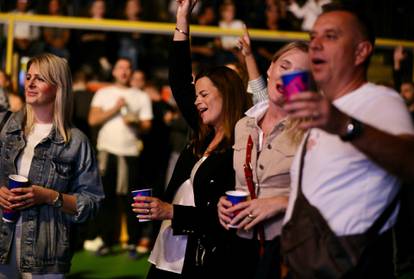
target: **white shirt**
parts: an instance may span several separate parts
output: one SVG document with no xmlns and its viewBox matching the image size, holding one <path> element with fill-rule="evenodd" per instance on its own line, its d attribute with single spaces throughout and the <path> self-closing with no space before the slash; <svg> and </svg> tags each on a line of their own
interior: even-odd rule
<svg viewBox="0 0 414 279">
<path fill-rule="evenodd" d="M 181 274 L 183 268 L 188 238 L 188 235 L 173 235 L 173 231 L 171 225 L 172 221 L 169 219 L 163 221 L 152 251 L 149 257 L 148 261 L 153 264 L 159 269 L 179 274 Z M 198 169 L 204 162 L 207 158 L 207 156 L 203 156 L 193 167 L 190 177 L 181 185 L 175 194 L 172 204 L 175 204 L 189 206 L 195 206 L 193 186 L 194 177 Z"/>
<path fill-rule="evenodd" d="M 221 42 L 223 49 L 228 50 L 230 50 L 236 47 L 237 47 L 239 37 L 235 36 L 222 36 L 221 38 Z M 219 22 L 219 27 L 225 29 L 238 29 L 242 30 L 244 26 L 244 25 L 243 21 L 239 20 L 233 20 L 233 21 L 229 23 L 222 21 Z"/>
<path fill-rule="evenodd" d="M 17 169 L 19 174 L 23 176 L 28 177 L 31 164 L 34 154 L 34 149 L 42 140 L 48 136 L 52 128 L 53 124 L 51 123 L 49 124 L 34 124 L 33 129 L 27 137 L 26 145 L 23 151 L 18 158 L 17 163 Z"/>
<path fill-rule="evenodd" d="M 294 2 L 288 6 L 288 10 L 294 14 L 297 18 L 303 19 L 302 25 L 302 29 L 303 31 L 307 31 L 311 30 L 317 18 L 322 12 L 322 6 L 331 2 L 331 0 L 320 0 L 318 3 L 314 0 L 309 0 L 301 7 L 295 2 Z"/>
<path fill-rule="evenodd" d="M 319 129 L 311 129 L 307 147 L 307 151 L 304 162 L 302 189 L 305 196 L 313 206 L 317 207 L 334 232 L 339 236 L 362 233 L 367 230 L 385 209 L 399 191 L 400 181 L 395 177 L 377 165 L 350 143 L 341 141 L 339 137 L 325 132 Z M 395 135 L 402 134 L 414 134 L 414 128 L 404 102 L 396 92 L 389 88 L 367 83 L 356 90 L 334 101 L 336 107 L 347 114 L 367 124 L 384 131 Z M 295 157 L 291 170 L 292 191 L 284 221 L 285 224 L 291 217 L 295 200 L 297 196 L 300 154 L 303 146 L 301 146 Z M 393 215 L 383 227 L 382 232 L 394 225 L 398 211 L 398 207 Z"/>
<path fill-rule="evenodd" d="M 137 146 L 137 138 L 133 130 L 129 126 L 125 124 L 121 114 L 119 113 L 104 123 L 98 134 L 97 145 L 98 150 L 102 151 L 106 151 L 119 156 L 139 156 L 139 149 Z M 124 98 L 128 107 L 128 111 L 137 115 L 140 120 L 150 120 L 153 118 L 151 101 L 147 94 L 140 90 L 129 88 L 123 88 L 115 86 L 110 86 L 99 90 L 96 92 L 91 104 L 92 107 L 98 107 L 105 111 L 106 111 L 114 107 L 119 98 Z"/>
<path fill-rule="evenodd" d="M 19 39 L 26 39 L 31 41 L 34 40 L 38 39 L 40 36 L 40 31 L 39 27 L 31 25 L 30 23 L 22 22 L 16 22 L 14 26 L 14 38 Z M 34 14 L 33 11 L 29 11 L 25 13 L 20 12 L 16 10 L 10 12 L 17 15 L 30 15 Z M 5 26 L 5 34 L 7 34 L 7 30 Z"/>
</svg>

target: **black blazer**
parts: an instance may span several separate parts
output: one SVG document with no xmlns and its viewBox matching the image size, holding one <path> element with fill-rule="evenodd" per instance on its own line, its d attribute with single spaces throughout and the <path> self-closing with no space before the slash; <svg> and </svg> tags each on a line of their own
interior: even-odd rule
<svg viewBox="0 0 414 279">
<path fill-rule="evenodd" d="M 184 278 L 206 278 L 219 274 L 220 264 L 224 263 L 224 251 L 230 233 L 220 225 L 218 220 L 217 207 L 218 200 L 227 190 L 234 189 L 235 183 L 235 175 L 233 167 L 233 150 L 231 146 L 223 152 L 213 152 L 201 165 L 195 175 L 193 185 L 195 207 L 191 206 L 174 205 L 174 217 L 172 221 L 173 234 L 178 235 L 188 235 L 188 240 L 183 270 L 182 274 Z M 170 66 L 169 75 L 170 85 L 175 99 L 182 114 L 193 131 L 197 132 L 199 125 L 199 115 L 194 104 L 195 98 L 195 90 L 191 73 L 190 45 L 188 41 L 174 41 L 170 51 Z M 193 153 L 191 145 L 187 145 L 180 155 L 165 194 L 165 200 L 171 202 L 180 185 L 190 177 L 191 171 L 198 159 Z M 196 255 L 198 249 L 205 250 L 204 265 L 196 267 Z"/>
</svg>

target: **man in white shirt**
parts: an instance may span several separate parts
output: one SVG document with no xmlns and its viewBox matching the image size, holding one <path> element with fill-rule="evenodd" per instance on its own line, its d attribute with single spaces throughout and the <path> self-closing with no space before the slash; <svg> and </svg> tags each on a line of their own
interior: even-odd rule
<svg viewBox="0 0 414 279">
<path fill-rule="evenodd" d="M 151 129 L 151 121 L 153 116 L 151 102 L 147 94 L 137 89 L 129 88 L 129 82 L 132 73 L 131 62 L 127 59 L 121 58 L 115 63 L 112 73 L 116 83 L 112 85 L 98 90 L 92 100 L 88 121 L 91 126 L 102 125 L 98 135 L 97 144 L 99 162 L 105 194 L 105 198 L 101 212 L 101 234 L 104 244 L 98 251 L 98 255 L 104 255 L 110 252 L 110 248 L 117 243 L 119 238 L 121 215 L 122 210 L 127 213 L 127 226 L 129 238 L 128 247 L 133 255 L 140 234 L 137 230 L 138 225 L 135 216 L 129 207 L 132 201 L 130 191 L 135 189 L 147 187 L 140 182 L 139 156 L 143 146 L 138 135 Z"/>
<path fill-rule="evenodd" d="M 382 140 L 388 136 L 400 137 L 404 143 L 407 138 L 413 138 L 414 130 L 408 111 L 399 95 L 391 89 L 367 82 L 367 66 L 374 47 L 375 37 L 369 24 L 355 12 L 332 5 L 318 17 L 310 33 L 310 54 L 312 74 L 323 95 L 307 92 L 295 95 L 285 107 L 291 117 L 306 119 L 301 128 L 311 128 L 306 146 L 307 150 L 303 161 L 301 189 L 309 204 L 317 209 L 333 233 L 339 237 L 363 234 L 370 228 L 392 202 L 400 190 L 400 180 L 396 177 L 389 161 L 397 159 L 384 152 L 380 153 L 375 136 Z M 397 205 L 377 233 L 378 235 L 366 248 L 356 268 L 352 270 L 354 278 L 394 278 L 391 228 L 395 224 L 398 211 Z M 300 151 L 292 164 L 292 191 L 284 222 L 286 227 L 292 227 L 294 215 L 298 215 L 297 202 L 300 167 Z M 382 149 L 387 149 L 386 145 L 380 145 Z M 366 141 L 371 138 L 371 144 Z"/>
</svg>

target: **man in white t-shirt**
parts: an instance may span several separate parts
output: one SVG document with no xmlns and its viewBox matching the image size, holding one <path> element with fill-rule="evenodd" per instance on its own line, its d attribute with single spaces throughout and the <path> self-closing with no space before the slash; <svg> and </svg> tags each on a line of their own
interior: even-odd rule
<svg viewBox="0 0 414 279">
<path fill-rule="evenodd" d="M 393 169 L 391 161 L 397 161 L 394 156 L 382 151 L 392 147 L 385 144 L 384 137 L 399 137 L 408 146 L 406 138 L 413 138 L 414 128 L 404 102 L 394 90 L 367 82 L 367 67 L 374 47 L 375 37 L 369 24 L 355 11 L 335 5 L 330 5 L 318 18 L 310 33 L 310 54 L 312 74 L 323 95 L 307 92 L 295 95 L 285 107 L 291 118 L 307 120 L 301 123 L 301 128 L 310 128 L 303 162 L 301 188 L 304 196 L 311 206 L 316 208 L 336 236 L 341 237 L 365 233 L 393 201 L 400 189 L 400 180 L 396 175 L 404 176 Z M 392 238 L 391 229 L 395 223 L 398 212 L 397 205 L 380 228 L 378 234 L 366 248 L 357 268 L 353 269 L 352 278 L 394 278 Z M 301 152 L 299 150 L 291 168 L 292 191 L 284 221 L 287 235 L 300 211 L 298 206 L 299 178 L 301 170 L 300 163 Z M 301 271 L 291 267 L 293 275 Z"/>
<path fill-rule="evenodd" d="M 140 181 L 139 156 L 143 147 L 138 134 L 148 131 L 151 127 L 152 113 L 151 100 L 145 92 L 129 87 L 129 82 L 132 73 L 131 62 L 127 59 L 121 58 L 115 63 L 112 73 L 115 80 L 113 85 L 98 90 L 92 100 L 88 121 L 91 126 L 102 125 L 97 140 L 98 157 L 105 194 L 105 198 L 102 208 L 100 222 L 101 227 L 100 231 L 104 244 L 98 251 L 97 255 L 104 255 L 110 252 L 110 248 L 118 242 L 121 222 L 121 211 L 127 212 L 127 226 L 129 238 L 128 243 L 133 256 L 140 233 L 135 215 L 129 207 L 132 201 L 130 194 L 131 190 L 144 187 Z"/>
</svg>

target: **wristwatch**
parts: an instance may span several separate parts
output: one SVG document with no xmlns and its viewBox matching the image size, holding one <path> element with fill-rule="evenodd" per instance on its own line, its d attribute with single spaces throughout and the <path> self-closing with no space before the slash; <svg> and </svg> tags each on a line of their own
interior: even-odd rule
<svg viewBox="0 0 414 279">
<path fill-rule="evenodd" d="M 362 134 L 363 130 L 363 124 L 359 121 L 351 117 L 348 122 L 346 126 L 346 132 L 344 135 L 340 135 L 341 140 L 344 141 L 349 141 L 354 139 L 358 137 Z"/>
<path fill-rule="evenodd" d="M 63 205 L 63 197 L 62 193 L 58 192 L 58 196 L 53 200 L 52 205 L 55 208 L 61 208 Z"/>
</svg>

